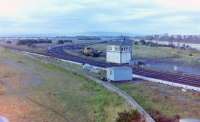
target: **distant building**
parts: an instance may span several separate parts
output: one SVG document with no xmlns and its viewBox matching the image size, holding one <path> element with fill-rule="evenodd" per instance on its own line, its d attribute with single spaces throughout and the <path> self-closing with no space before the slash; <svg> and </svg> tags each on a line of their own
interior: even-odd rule
<svg viewBox="0 0 200 122">
<path fill-rule="evenodd" d="M 107 46 L 106 57 L 106 61 L 112 63 L 120 63 L 118 64 L 126 63 L 130 63 L 130 62 L 132 58 L 132 43 L 129 41 L 124 40 L 122 41 L 116 41 L 110 42 Z"/>
<path fill-rule="evenodd" d="M 132 80 L 132 68 L 130 67 L 126 67 L 122 66 L 124 67 L 112 67 L 107 69 L 107 80 L 110 81 L 128 81 Z"/>
</svg>

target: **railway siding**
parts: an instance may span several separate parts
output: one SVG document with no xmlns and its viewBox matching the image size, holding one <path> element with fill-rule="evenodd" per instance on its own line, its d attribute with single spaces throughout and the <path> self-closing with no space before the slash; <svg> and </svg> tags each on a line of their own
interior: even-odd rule
<svg viewBox="0 0 200 122">
<path fill-rule="evenodd" d="M 132 75 L 134 76 L 132 77 L 137 78 L 149 81 L 159 83 L 165 84 L 171 86 L 182 88 L 189 90 L 194 90 L 200 92 L 200 88 L 198 87 L 191 86 L 178 83 L 175 83 L 171 81 L 172 82 L 163 80 L 147 77 L 135 74 Z"/>
</svg>

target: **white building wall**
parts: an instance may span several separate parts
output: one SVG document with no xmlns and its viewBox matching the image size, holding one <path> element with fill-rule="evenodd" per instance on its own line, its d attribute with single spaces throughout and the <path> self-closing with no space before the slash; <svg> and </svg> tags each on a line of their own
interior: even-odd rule
<svg viewBox="0 0 200 122">
<path fill-rule="evenodd" d="M 106 60 L 107 62 L 116 63 L 130 63 L 132 56 L 131 57 L 132 53 L 132 48 L 130 46 L 126 46 L 112 45 L 108 45 L 107 48 L 106 56 Z"/>
<path fill-rule="evenodd" d="M 120 57 L 121 59 L 120 52 L 107 52 L 106 56 L 106 60 L 107 62 L 116 63 L 121 63 L 121 62 L 120 59 L 121 61 Z"/>
</svg>

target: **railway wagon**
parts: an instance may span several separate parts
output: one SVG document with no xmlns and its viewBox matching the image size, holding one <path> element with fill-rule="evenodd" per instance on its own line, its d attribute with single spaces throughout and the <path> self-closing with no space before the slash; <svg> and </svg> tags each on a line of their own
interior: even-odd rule
<svg viewBox="0 0 200 122">
<path fill-rule="evenodd" d="M 107 69 L 107 80 L 110 81 L 131 81 L 132 79 L 132 69 L 131 67 L 121 66 L 119 67 L 111 67 Z"/>
</svg>

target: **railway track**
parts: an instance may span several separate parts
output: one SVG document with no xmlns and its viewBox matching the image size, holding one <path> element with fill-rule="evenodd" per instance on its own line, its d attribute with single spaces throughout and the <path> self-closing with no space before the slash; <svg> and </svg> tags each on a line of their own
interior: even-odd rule
<svg viewBox="0 0 200 122">
<path fill-rule="evenodd" d="M 185 84 L 183 85 L 188 85 L 196 87 L 200 87 L 200 75 L 193 75 L 180 73 L 174 72 L 163 72 L 150 69 L 143 68 L 139 67 L 133 67 L 133 72 L 134 74 L 152 78 L 162 80 L 171 82 L 176 83 Z M 120 66 L 122 65 L 112 63 L 108 63 L 103 61 L 98 61 L 81 57 L 69 54 L 67 54 L 64 50 L 64 49 L 73 50 L 78 48 L 79 49 L 80 49 L 86 45 L 67 45 L 65 46 L 59 46 L 50 48 L 47 53 L 40 53 L 28 50 L 18 49 L 20 48 L 12 47 L 5 46 L 3 47 L 14 49 L 20 51 L 25 51 L 33 53 L 35 53 L 47 56 L 54 57 L 61 59 L 68 60 L 84 64 L 88 64 L 100 67 L 105 67 L 103 68 L 115 66 Z"/>
<path fill-rule="evenodd" d="M 145 76 L 148 77 L 162 80 L 167 81 L 173 82 L 174 83 L 178 83 L 182 84 L 187 85 L 198 87 L 200 87 L 200 76 L 190 75 L 186 74 L 182 74 L 173 72 L 164 72 L 148 69 L 136 67 L 133 67 L 133 73 L 139 75 Z"/>
</svg>

